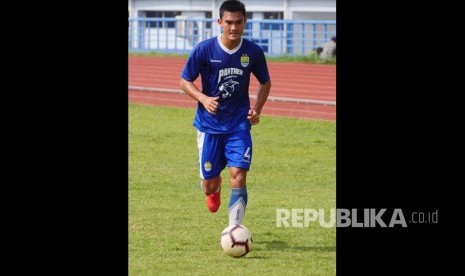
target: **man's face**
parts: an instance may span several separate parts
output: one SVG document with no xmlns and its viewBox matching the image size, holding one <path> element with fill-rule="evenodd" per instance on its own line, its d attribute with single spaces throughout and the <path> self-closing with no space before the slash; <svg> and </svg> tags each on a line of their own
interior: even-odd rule
<svg viewBox="0 0 465 276">
<path fill-rule="evenodd" d="M 244 30 L 246 23 L 247 19 L 243 16 L 241 12 L 231 12 L 225 11 L 222 18 L 218 19 L 218 23 L 221 27 L 223 31 L 223 38 L 228 40 L 235 41 L 240 40 Z"/>
</svg>

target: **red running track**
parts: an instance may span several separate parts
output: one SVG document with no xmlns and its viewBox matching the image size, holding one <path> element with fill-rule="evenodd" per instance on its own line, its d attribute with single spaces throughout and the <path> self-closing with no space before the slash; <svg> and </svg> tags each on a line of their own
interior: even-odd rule
<svg viewBox="0 0 465 276">
<path fill-rule="evenodd" d="M 284 63 L 268 62 L 272 85 L 270 96 L 262 112 L 266 115 L 336 121 L 336 65 L 309 64 L 305 63 Z M 179 89 L 180 74 L 187 59 L 179 57 L 142 57 L 128 56 L 129 73 L 128 77 L 129 85 L 128 94 L 130 103 L 195 108 L 197 103 Z M 255 78 L 251 76 L 250 93 L 252 105 L 255 100 L 258 83 Z M 195 83 L 201 89 L 200 77 Z"/>
</svg>

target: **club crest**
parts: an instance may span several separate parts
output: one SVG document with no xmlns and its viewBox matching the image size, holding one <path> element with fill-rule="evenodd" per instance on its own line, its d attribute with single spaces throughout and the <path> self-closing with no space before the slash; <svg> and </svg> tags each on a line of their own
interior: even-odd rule
<svg viewBox="0 0 465 276">
<path fill-rule="evenodd" d="M 249 56 L 248 58 L 247 54 L 243 54 L 240 58 L 241 64 L 243 67 L 247 67 L 249 64 Z"/>
<path fill-rule="evenodd" d="M 204 165 L 205 172 L 206 171 L 208 172 L 211 171 L 212 167 L 211 163 L 208 161 L 206 161 Z"/>
</svg>

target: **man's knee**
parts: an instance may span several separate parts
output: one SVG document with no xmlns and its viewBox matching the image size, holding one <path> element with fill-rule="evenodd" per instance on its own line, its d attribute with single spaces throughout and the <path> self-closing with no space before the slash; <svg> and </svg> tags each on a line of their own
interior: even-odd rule
<svg viewBox="0 0 465 276">
<path fill-rule="evenodd" d="M 214 193 L 218 190 L 218 186 L 220 186 L 222 181 L 222 180 L 221 176 L 217 176 L 217 177 L 209 179 L 202 179 L 203 190 L 206 195 L 209 195 Z"/>
<path fill-rule="evenodd" d="M 246 183 L 246 180 L 247 170 L 241 168 L 231 167 L 230 169 L 231 187 L 234 188 L 240 188 L 245 187 Z"/>
</svg>

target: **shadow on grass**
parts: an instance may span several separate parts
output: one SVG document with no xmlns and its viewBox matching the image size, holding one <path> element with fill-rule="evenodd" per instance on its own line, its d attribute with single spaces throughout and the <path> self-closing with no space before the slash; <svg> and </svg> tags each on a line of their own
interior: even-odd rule
<svg viewBox="0 0 465 276">
<path fill-rule="evenodd" d="M 335 252 L 337 247 L 333 246 L 290 246 L 285 242 L 277 240 L 272 240 L 274 241 L 264 242 L 256 242 L 255 244 L 259 245 L 263 245 L 263 250 L 271 251 L 272 250 L 277 250 L 282 251 L 286 250 L 295 251 L 304 251 L 325 252 Z M 258 251 L 262 249 L 258 248 L 257 248 Z"/>
<path fill-rule="evenodd" d="M 270 259 L 270 258 L 262 256 L 252 256 L 248 255 L 250 256 L 245 256 L 244 259 Z"/>
</svg>

